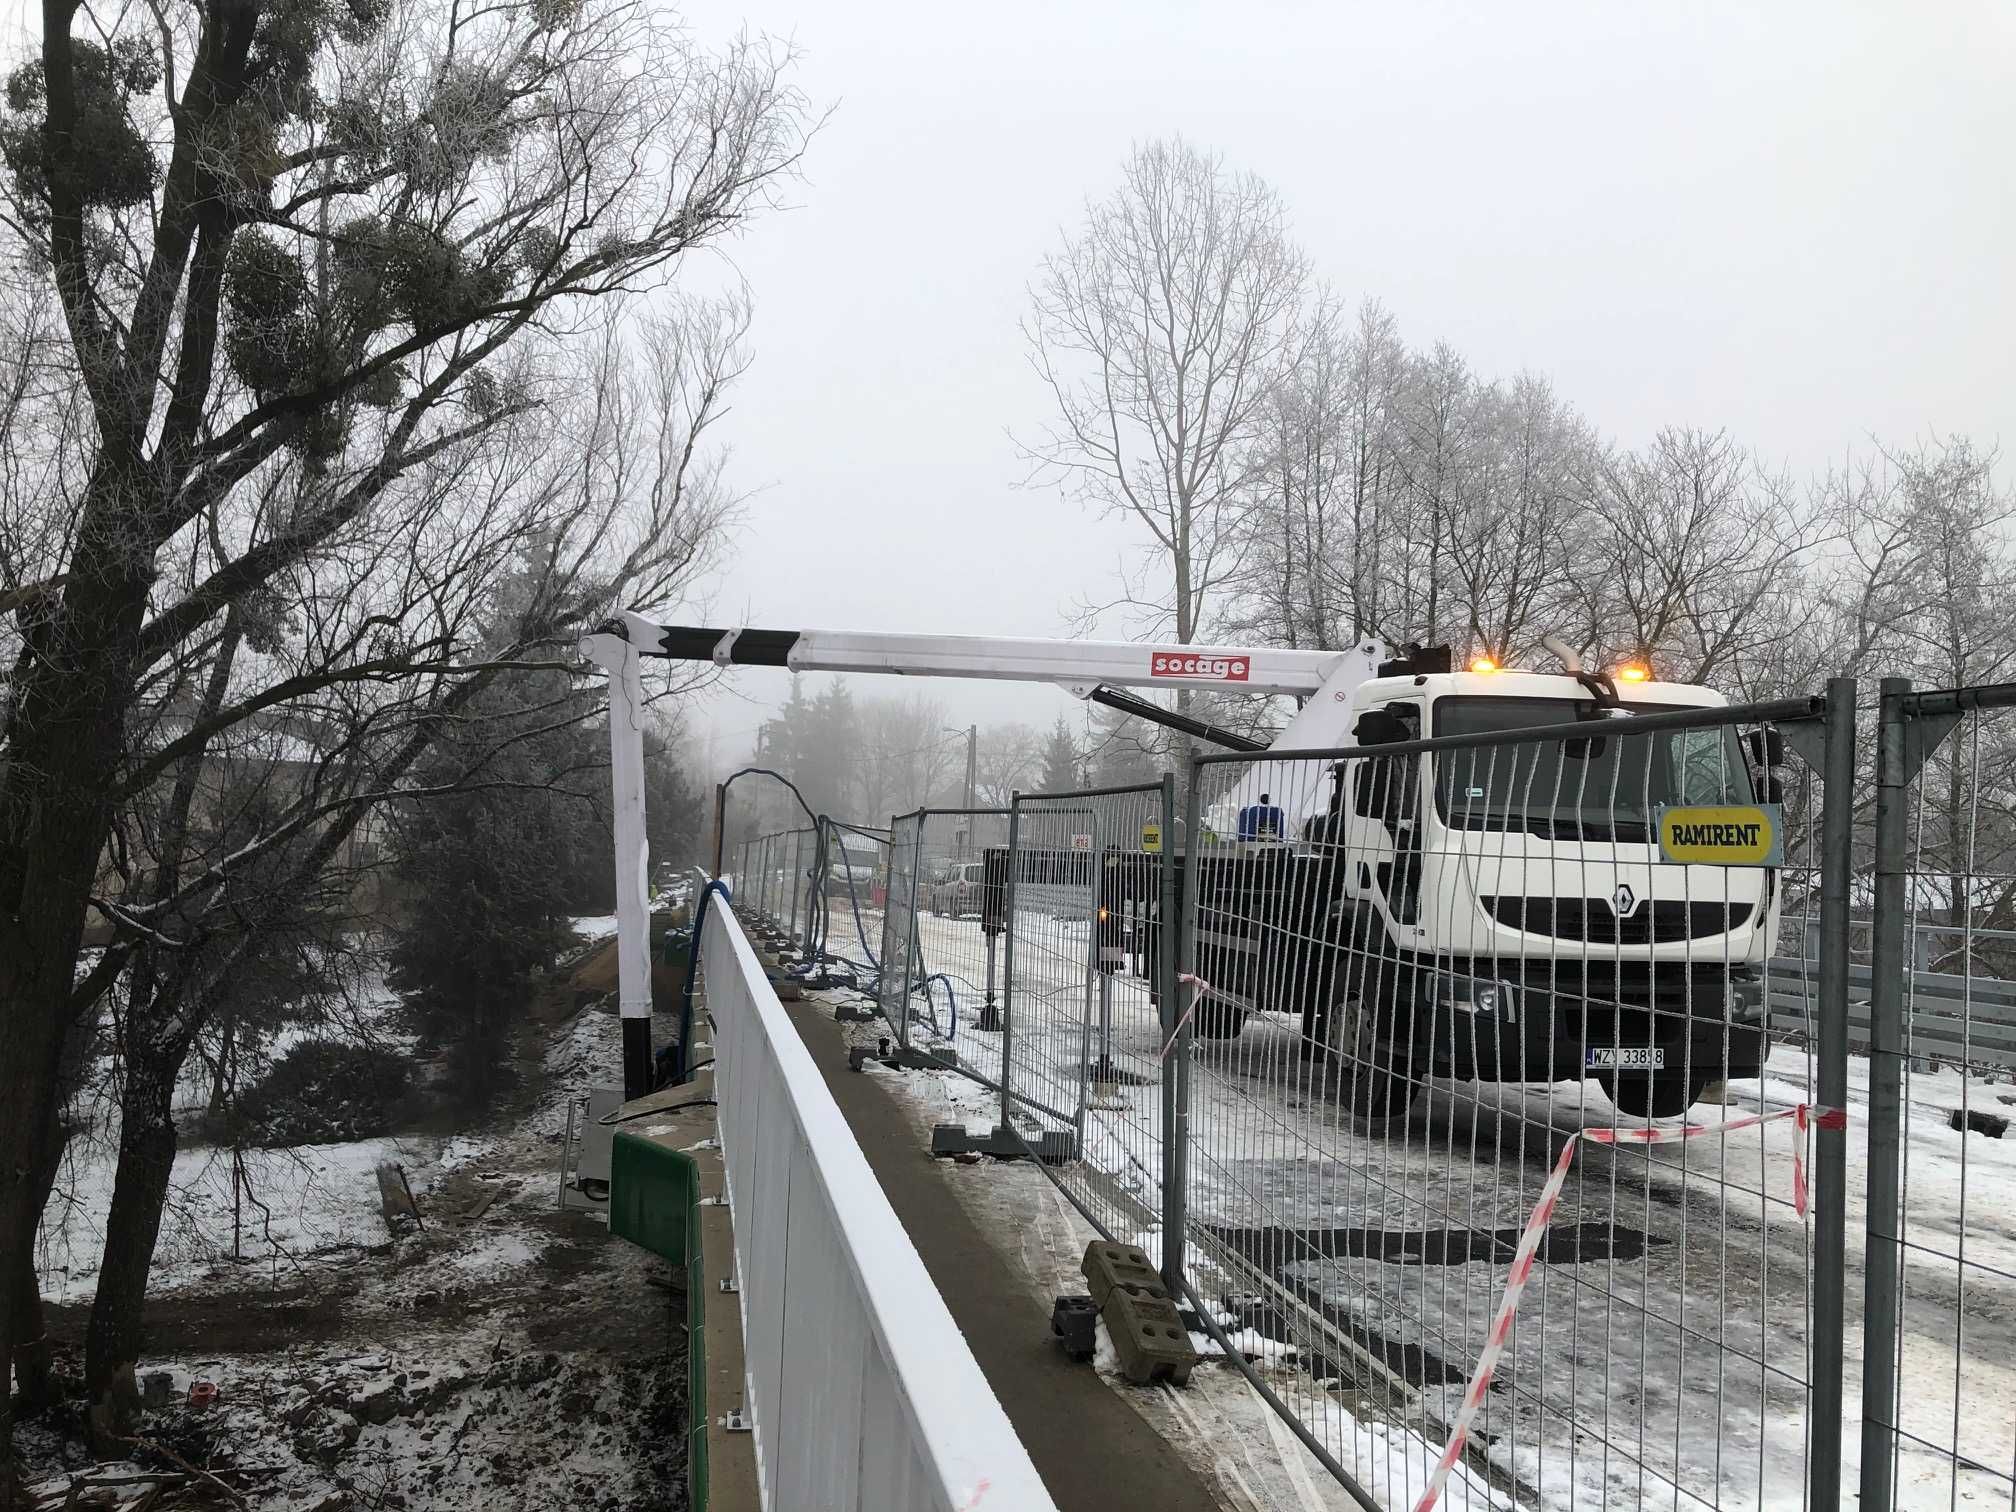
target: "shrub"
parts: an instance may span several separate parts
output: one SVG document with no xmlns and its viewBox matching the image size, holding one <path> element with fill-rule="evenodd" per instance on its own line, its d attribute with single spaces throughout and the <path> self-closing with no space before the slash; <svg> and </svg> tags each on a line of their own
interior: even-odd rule
<svg viewBox="0 0 2016 1512">
<path fill-rule="evenodd" d="M 406 1057 L 384 1047 L 313 1038 L 297 1044 L 260 1079 L 237 1098 L 238 1132 L 246 1142 L 268 1147 L 352 1141 L 390 1132 L 397 1106 L 411 1085 L 411 1067 Z"/>
</svg>

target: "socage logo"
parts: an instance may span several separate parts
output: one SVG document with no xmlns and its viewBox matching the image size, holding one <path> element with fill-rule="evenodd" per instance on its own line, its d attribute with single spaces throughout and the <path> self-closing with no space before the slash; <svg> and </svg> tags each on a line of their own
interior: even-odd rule
<svg viewBox="0 0 2016 1512">
<path fill-rule="evenodd" d="M 1151 660 L 1151 677 L 1172 679 L 1226 682 L 1246 682 L 1249 677 L 1249 660 L 1242 656 L 1217 656 L 1175 651 L 1154 651 Z"/>
</svg>

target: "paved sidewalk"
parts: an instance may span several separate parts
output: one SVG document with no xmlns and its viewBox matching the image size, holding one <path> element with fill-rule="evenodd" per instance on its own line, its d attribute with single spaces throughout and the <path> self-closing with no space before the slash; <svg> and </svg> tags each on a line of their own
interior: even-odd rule
<svg viewBox="0 0 2016 1512">
<path fill-rule="evenodd" d="M 850 1071 L 840 1026 L 831 1019 L 829 1006 L 811 1001 L 786 1005 L 885 1192 L 1061 1512 L 1226 1512 L 1223 1504 L 1169 1443 L 1088 1365 L 1070 1363 L 1051 1340 L 1048 1315 L 1014 1271 L 1000 1243 L 989 1240 L 946 1179 L 942 1163 L 928 1156 L 908 1115 L 885 1088 L 886 1078 Z"/>
</svg>

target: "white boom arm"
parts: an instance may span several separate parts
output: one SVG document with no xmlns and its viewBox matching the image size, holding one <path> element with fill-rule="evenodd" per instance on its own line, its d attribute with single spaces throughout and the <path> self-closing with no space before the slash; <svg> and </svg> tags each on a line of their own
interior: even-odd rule
<svg viewBox="0 0 2016 1512">
<path fill-rule="evenodd" d="M 784 631 L 667 626 L 630 612 L 621 617 L 630 641 L 642 655 L 712 662 L 719 666 L 774 666 L 797 672 L 818 671 L 1050 682 L 1082 693 L 1102 684 L 1161 688 L 1202 687 L 1218 691 L 1294 695 L 1312 699 L 1346 668 L 1356 673 L 1353 684 L 1373 674 L 1386 649 L 1372 641 L 1346 650 L 1313 651 L 1288 649 L 836 631 Z"/>
</svg>

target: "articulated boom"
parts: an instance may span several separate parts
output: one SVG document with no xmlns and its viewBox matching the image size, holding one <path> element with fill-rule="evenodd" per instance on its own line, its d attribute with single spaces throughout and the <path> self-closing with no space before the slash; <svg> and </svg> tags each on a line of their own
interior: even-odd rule
<svg viewBox="0 0 2016 1512">
<path fill-rule="evenodd" d="M 839 631 L 793 631 L 667 626 L 630 612 L 620 618 L 625 637 L 641 656 L 713 662 L 718 666 L 771 666 L 793 670 L 1049 682 L 1087 699 L 1104 685 L 1289 695 L 1339 710 L 1335 733 L 1341 736 L 1352 690 L 1375 674 L 1388 653 L 1381 643 L 1371 640 L 1347 650 L 1313 651 L 1266 647 L 1235 647 Z"/>
</svg>

